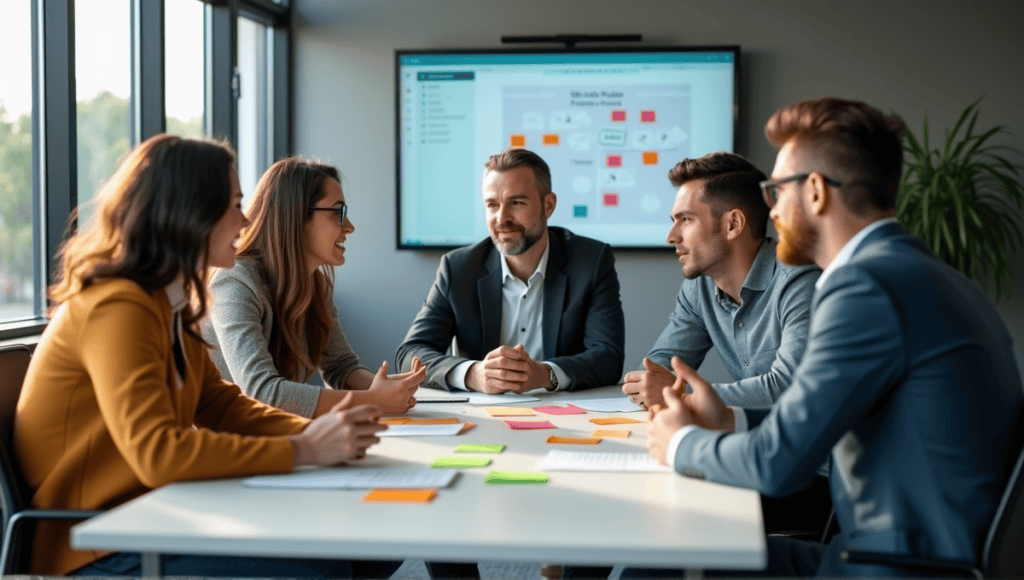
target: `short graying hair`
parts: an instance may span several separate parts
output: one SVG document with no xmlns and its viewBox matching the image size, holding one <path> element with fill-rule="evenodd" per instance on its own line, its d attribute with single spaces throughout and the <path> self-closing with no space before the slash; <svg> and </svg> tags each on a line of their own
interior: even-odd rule
<svg viewBox="0 0 1024 580">
<path fill-rule="evenodd" d="M 484 164 L 484 174 L 490 171 L 508 171 L 521 166 L 530 167 L 534 174 L 536 186 L 542 198 L 552 192 L 550 169 L 546 162 L 539 156 L 531 151 L 521 148 L 508 148 L 500 153 L 490 156 Z"/>
</svg>

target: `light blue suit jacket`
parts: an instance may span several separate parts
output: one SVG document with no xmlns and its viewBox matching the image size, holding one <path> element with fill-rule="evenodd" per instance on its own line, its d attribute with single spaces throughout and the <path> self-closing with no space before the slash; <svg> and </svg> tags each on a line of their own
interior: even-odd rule
<svg viewBox="0 0 1024 580">
<path fill-rule="evenodd" d="M 754 489 L 771 496 L 789 494 L 808 484 L 831 452 L 831 492 L 841 532 L 829 545 L 817 573 L 830 576 L 898 576 L 899 570 L 841 563 L 837 554 L 846 548 L 977 561 L 1008 471 L 1009 441 L 1024 395 L 1007 328 L 978 286 L 938 260 L 923 242 L 893 222 L 867 235 L 848 264 L 834 270 L 815 295 L 808 347 L 789 387 L 771 409 L 746 411 L 751 430 L 740 434 L 696 430 L 682 439 L 674 463 L 681 473 Z"/>
</svg>

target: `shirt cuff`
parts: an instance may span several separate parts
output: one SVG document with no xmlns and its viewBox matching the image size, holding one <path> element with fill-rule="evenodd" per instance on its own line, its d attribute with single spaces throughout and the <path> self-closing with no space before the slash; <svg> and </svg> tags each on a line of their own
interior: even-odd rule
<svg viewBox="0 0 1024 580">
<path fill-rule="evenodd" d="M 667 459 L 671 459 L 671 465 L 675 471 L 679 471 L 675 463 L 675 459 L 677 450 L 684 437 L 697 428 L 695 425 L 686 425 L 677 431 L 670 440 L 666 455 Z M 734 431 L 735 433 L 745 432 L 749 430 L 749 425 L 745 413 L 741 407 L 730 407 L 734 415 L 735 426 Z"/>
<path fill-rule="evenodd" d="M 453 388 L 464 391 L 471 391 L 466 385 L 466 377 L 471 366 L 477 361 L 467 360 L 457 365 L 451 370 L 449 372 L 446 378 L 448 385 Z"/>
<path fill-rule="evenodd" d="M 571 379 L 556 363 L 544 361 L 544 364 L 549 365 L 556 375 L 558 382 L 558 386 L 554 391 L 560 391 L 567 390 L 571 384 Z"/>
</svg>

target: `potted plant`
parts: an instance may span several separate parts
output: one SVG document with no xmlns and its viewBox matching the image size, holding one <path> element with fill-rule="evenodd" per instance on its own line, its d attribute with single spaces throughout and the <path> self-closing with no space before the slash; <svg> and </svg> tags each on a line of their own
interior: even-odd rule
<svg viewBox="0 0 1024 580">
<path fill-rule="evenodd" d="M 951 131 L 947 131 L 942 150 L 930 148 L 927 112 L 923 124 L 922 139 L 918 139 L 908 128 L 905 132 L 905 170 L 897 202 L 897 218 L 911 233 L 922 238 L 943 261 L 984 286 L 994 282 L 996 299 L 1000 300 L 1005 282 L 1012 284 L 1013 249 L 1024 242 L 1020 221 L 1024 211 L 1024 189 L 1021 182 L 1022 166 L 1009 160 L 1007 156 L 1022 156 L 1021 151 L 1013 147 L 988 143 L 994 135 L 1009 132 L 1001 125 L 975 133 L 980 98 L 963 111 Z"/>
</svg>

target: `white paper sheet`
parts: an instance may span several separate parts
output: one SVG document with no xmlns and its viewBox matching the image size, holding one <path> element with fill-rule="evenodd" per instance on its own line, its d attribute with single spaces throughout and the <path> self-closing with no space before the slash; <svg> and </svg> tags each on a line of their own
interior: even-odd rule
<svg viewBox="0 0 1024 580">
<path fill-rule="evenodd" d="M 632 402 L 626 397 L 616 397 L 614 398 L 590 399 L 575 401 L 571 401 L 571 404 L 578 407 L 589 411 L 604 412 L 632 412 L 644 410 Z"/>
<path fill-rule="evenodd" d="M 645 453 L 576 452 L 557 450 L 550 450 L 545 457 L 538 462 L 537 469 L 545 471 L 554 470 L 577 471 L 648 472 L 668 472 L 672 471 L 669 467 L 659 464 L 653 457 Z"/>
<path fill-rule="evenodd" d="M 538 397 L 526 394 L 507 393 L 495 395 L 482 393 L 468 393 L 469 404 L 474 405 L 496 405 L 516 403 L 520 402 L 539 401 Z"/>
<path fill-rule="evenodd" d="M 389 425 L 388 429 L 377 433 L 378 437 L 399 436 L 444 436 L 457 435 L 464 426 L 460 424 L 420 425 Z"/>
<path fill-rule="evenodd" d="M 378 488 L 428 488 L 447 487 L 458 473 L 458 469 L 416 468 L 327 468 L 276 475 L 253 476 L 242 481 L 242 485 L 250 487 L 271 488 L 314 489 L 355 489 Z"/>
</svg>

